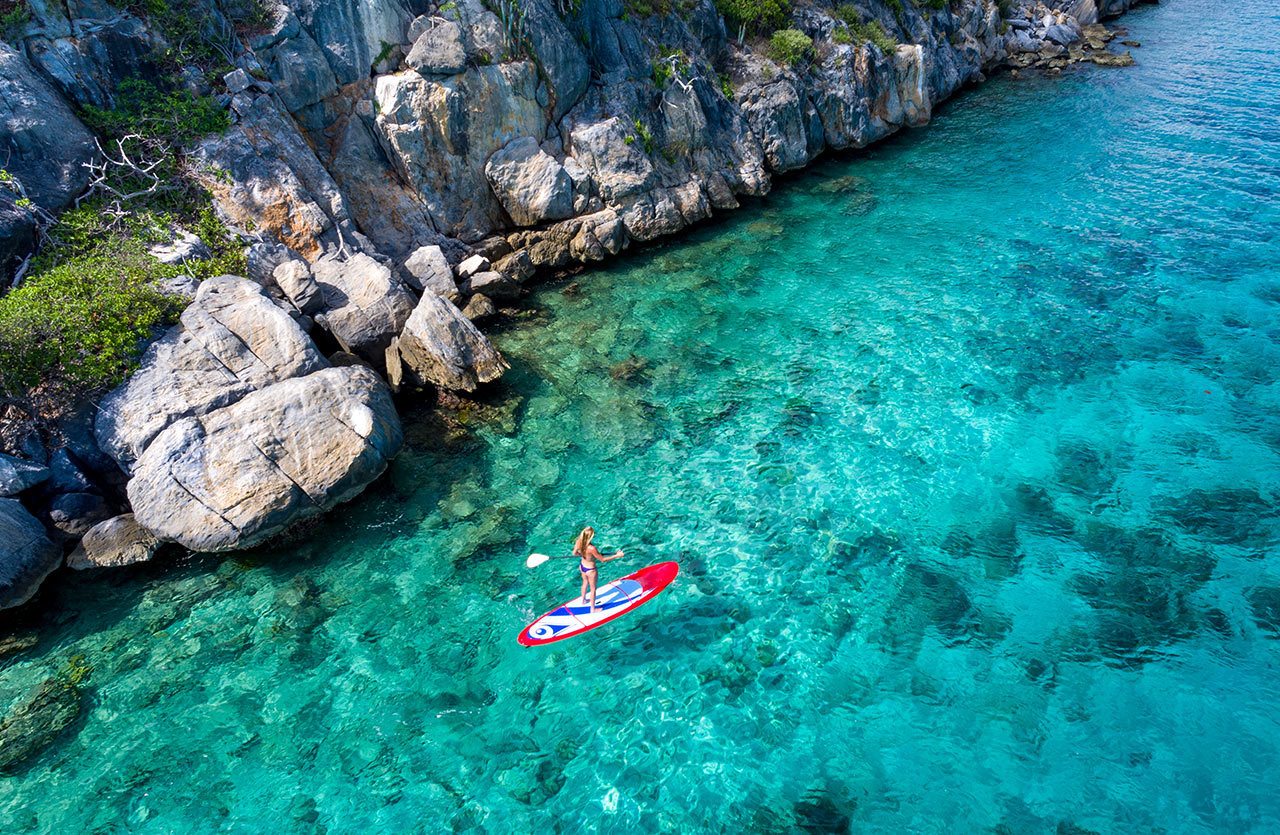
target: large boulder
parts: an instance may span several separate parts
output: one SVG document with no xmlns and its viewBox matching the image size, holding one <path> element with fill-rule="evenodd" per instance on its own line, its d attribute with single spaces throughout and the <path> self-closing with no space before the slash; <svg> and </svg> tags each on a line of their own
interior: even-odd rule
<svg viewBox="0 0 1280 835">
<path fill-rule="evenodd" d="M 313 275 L 323 298 L 324 311 L 316 316 L 316 320 L 334 335 L 344 350 L 376 363 L 381 362 L 387 347 L 409 318 L 414 308 L 413 297 L 393 274 L 390 268 L 361 251 L 345 259 L 336 254 L 328 255 L 313 264 Z"/>
<path fill-rule="evenodd" d="M 403 369 L 404 376 L 419 384 L 430 384 L 453 390 L 472 391 L 480 384 L 497 379 L 509 366 L 485 336 L 450 302 L 429 292 L 423 296 L 387 355 L 390 374 L 394 383 Z"/>
<path fill-rule="evenodd" d="M 61 552 L 48 537 L 42 525 L 16 499 L 0 498 L 0 608 L 14 607 L 26 602 L 34 594 L 45 577 L 56 569 L 61 559 Z"/>
<path fill-rule="evenodd" d="M 104 398 L 94 427 L 100 447 L 114 458 L 126 472 L 158 433 L 180 418 L 203 414 L 236 401 L 249 393 L 285 379 L 314 372 L 328 365 L 313 343 L 289 315 L 270 300 L 261 286 L 242 278 L 223 276 L 202 281 L 194 302 L 181 316 L 180 322 L 147 350 L 136 373 Z"/>
<path fill-rule="evenodd" d="M 50 471 L 47 467 L 15 457 L 0 453 L 0 497 L 12 497 L 49 479 Z"/>
<path fill-rule="evenodd" d="M 204 416 L 181 419 L 162 432 L 139 458 L 127 490 L 137 523 L 158 536 L 197 551 L 219 551 L 256 545 L 294 524 L 352 498 L 381 474 L 402 443 L 402 430 L 385 383 L 366 366 L 330 368 L 271 386 Z"/>
<path fill-rule="evenodd" d="M 521 226 L 533 226 L 549 221 L 562 220 L 573 216 L 573 183 L 563 166 L 540 148 L 537 140 L 531 137 L 522 137 L 509 143 L 494 153 L 486 163 L 485 172 L 494 192 L 514 222 Z"/>
<path fill-rule="evenodd" d="M 118 567 L 148 561 L 152 558 L 160 544 L 159 538 L 138 524 L 133 514 L 124 514 L 103 521 L 88 530 L 66 561 L 68 567 L 77 570 Z"/>
</svg>

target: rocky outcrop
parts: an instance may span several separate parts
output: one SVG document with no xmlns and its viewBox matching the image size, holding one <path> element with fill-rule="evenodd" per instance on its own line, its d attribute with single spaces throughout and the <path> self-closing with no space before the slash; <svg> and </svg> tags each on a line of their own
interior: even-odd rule
<svg viewBox="0 0 1280 835">
<path fill-rule="evenodd" d="M 485 166 L 486 176 L 495 194 L 517 226 L 530 226 L 573 216 L 573 184 L 563 166 L 540 148 L 538 143 L 533 137 L 521 137 L 509 143 L 491 155 Z"/>
<path fill-rule="evenodd" d="M 67 557 L 66 563 L 69 568 L 78 570 L 119 567 L 149 561 L 158 549 L 160 541 L 157 536 L 137 523 L 134 514 L 124 514 L 103 521 L 89 529 L 75 548 Z"/>
<path fill-rule="evenodd" d="M 42 525 L 15 499 L 0 498 L 0 609 L 16 606 L 27 601 L 36 591 L 41 583 L 61 562 L 61 552 L 47 536 Z"/>
<path fill-rule="evenodd" d="M 402 429 L 385 384 L 367 367 L 353 366 L 325 369 L 253 392 L 234 404 L 198 417 L 183 418 L 162 431 L 137 461 L 127 492 L 137 523 L 160 538 L 199 551 L 220 551 L 251 546 L 355 496 L 383 471 L 402 443 Z"/>
<path fill-rule="evenodd" d="M 402 267 L 402 273 L 413 288 L 419 292 L 430 292 L 453 301 L 458 295 L 458 288 L 455 282 L 453 272 L 443 251 L 439 246 L 425 246 L 417 249 L 406 259 Z"/>
<path fill-rule="evenodd" d="M 388 372 L 394 386 L 404 378 L 420 385 L 432 384 L 443 388 L 471 392 L 479 385 L 497 379 L 509 366 L 492 345 L 451 302 L 428 292 L 422 298 L 388 353 Z"/>
<path fill-rule="evenodd" d="M 155 437 L 178 419 L 209 413 L 279 381 L 316 371 L 328 365 L 310 339 L 288 314 L 271 301 L 261 286 L 241 278 L 226 276 L 202 281 L 194 303 L 185 310 L 179 323 L 145 352 L 139 368 L 127 381 L 104 398 L 94 428 L 101 449 L 111 455 L 126 473 Z"/>
</svg>

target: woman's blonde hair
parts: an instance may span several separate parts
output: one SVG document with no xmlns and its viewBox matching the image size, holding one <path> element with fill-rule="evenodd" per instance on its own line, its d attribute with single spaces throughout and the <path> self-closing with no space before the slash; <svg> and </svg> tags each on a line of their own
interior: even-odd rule
<svg viewBox="0 0 1280 835">
<path fill-rule="evenodd" d="M 583 529 L 577 537 L 573 549 L 573 553 L 578 556 L 584 556 L 593 539 L 595 531 L 592 527 L 588 526 Z"/>
</svg>

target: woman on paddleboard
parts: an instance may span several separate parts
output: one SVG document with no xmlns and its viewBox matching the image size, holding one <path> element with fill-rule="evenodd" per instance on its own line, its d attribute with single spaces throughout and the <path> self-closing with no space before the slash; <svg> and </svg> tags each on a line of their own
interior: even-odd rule
<svg viewBox="0 0 1280 835">
<path fill-rule="evenodd" d="M 610 556 L 603 556 L 592 542 L 595 532 L 592 527 L 585 527 L 576 539 L 573 549 L 573 553 L 579 560 L 579 568 L 582 579 L 582 588 L 581 595 L 583 602 L 587 600 L 588 588 L 590 592 L 590 612 L 596 612 L 596 595 L 598 575 L 598 570 L 597 562 L 610 561 L 624 556 L 624 552 L 620 549 Z"/>
</svg>

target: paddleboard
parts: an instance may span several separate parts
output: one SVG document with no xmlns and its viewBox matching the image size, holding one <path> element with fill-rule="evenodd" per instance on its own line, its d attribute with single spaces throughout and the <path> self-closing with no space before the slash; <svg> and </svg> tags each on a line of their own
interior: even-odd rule
<svg viewBox="0 0 1280 835">
<path fill-rule="evenodd" d="M 679 566 L 673 560 L 649 566 L 617 580 L 598 587 L 596 598 L 597 611 L 590 612 L 590 599 L 575 598 L 548 612 L 531 623 L 519 634 L 517 641 L 524 646 L 538 646 L 566 639 L 594 629 L 619 617 L 651 600 L 671 583 L 678 574 Z"/>
</svg>

